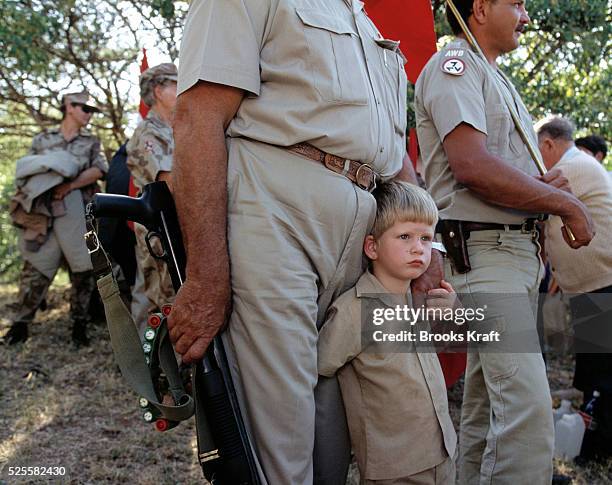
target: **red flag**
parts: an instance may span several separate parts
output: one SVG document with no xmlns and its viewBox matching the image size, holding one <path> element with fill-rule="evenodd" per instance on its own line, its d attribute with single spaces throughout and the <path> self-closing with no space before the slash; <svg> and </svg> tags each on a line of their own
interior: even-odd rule
<svg viewBox="0 0 612 485">
<path fill-rule="evenodd" d="M 365 4 L 367 13 L 384 36 L 391 39 L 400 41 L 400 48 L 407 59 L 406 70 L 408 79 L 414 84 L 423 68 L 432 55 L 436 53 L 436 36 L 434 28 L 434 19 L 430 0 L 366 0 Z"/>
<path fill-rule="evenodd" d="M 143 57 L 140 66 L 140 71 L 141 73 L 148 69 L 149 67 L 145 48 L 143 48 Z M 139 112 L 142 118 L 146 117 L 149 110 L 149 109 L 145 103 L 144 103 L 141 99 L 139 108 Z"/>
</svg>

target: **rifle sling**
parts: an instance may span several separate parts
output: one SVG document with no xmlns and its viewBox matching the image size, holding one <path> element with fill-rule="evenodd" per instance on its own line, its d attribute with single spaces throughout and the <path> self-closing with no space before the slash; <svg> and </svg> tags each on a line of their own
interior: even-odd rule
<svg viewBox="0 0 612 485">
<path fill-rule="evenodd" d="M 194 400 L 184 391 L 178 367 L 165 324 L 159 331 L 157 349 L 160 365 L 168 380 L 172 393 L 178 404 L 174 406 L 166 405 L 158 401 L 150 370 L 145 360 L 141 342 L 132 316 L 121 298 L 119 288 L 112 271 L 109 259 L 92 230 L 86 236 L 91 259 L 98 279 L 97 284 L 103 304 L 115 360 L 124 378 L 133 391 L 148 400 L 150 404 L 159 410 L 163 417 L 171 421 L 184 421 L 194 414 Z"/>
</svg>

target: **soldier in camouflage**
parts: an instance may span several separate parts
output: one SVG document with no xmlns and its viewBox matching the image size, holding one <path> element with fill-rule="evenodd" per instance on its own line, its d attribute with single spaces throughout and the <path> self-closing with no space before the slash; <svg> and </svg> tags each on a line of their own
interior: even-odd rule
<svg viewBox="0 0 612 485">
<path fill-rule="evenodd" d="M 142 120 L 127 145 L 127 165 L 131 172 L 136 187 L 140 190 L 147 184 L 157 181 L 169 182 L 174 146 L 173 134 L 171 125 L 176 101 L 176 91 L 177 69 L 173 63 L 165 63 L 150 68 L 142 73 L 140 79 L 141 99 L 150 109 L 146 118 Z M 146 230 L 142 225 L 134 224 L 137 242 L 136 255 L 138 265 L 144 276 L 144 291 L 149 302 L 148 313 L 159 311 L 162 305 L 173 301 L 175 295 L 167 268 L 164 263 L 152 257 L 149 253 L 145 242 Z M 142 334 L 144 322 L 136 321 Z"/>
<path fill-rule="evenodd" d="M 4 339 L 10 345 L 26 341 L 28 337 L 28 326 L 45 299 L 49 287 L 60 265 L 68 264 L 71 284 L 70 301 L 72 324 L 72 339 L 76 346 L 89 345 L 86 328 L 89 319 L 88 307 L 95 284 L 86 247 L 80 231 L 85 228 L 84 207 L 98 189 L 97 182 L 107 171 L 107 162 L 101 150 L 100 141 L 85 129 L 93 113 L 100 111 L 86 92 L 65 94 L 61 102 L 62 121 L 58 128 L 45 131 L 34 137 L 29 155 L 44 155 L 54 152 L 64 152 L 67 164 L 77 162 L 78 168 L 74 178 L 65 178 L 63 182 L 41 195 L 56 204 L 63 203 L 65 215 L 54 217 L 49 224 L 51 228 L 43 243 L 36 248 L 28 244 L 24 237 L 27 227 L 19 226 L 20 248 L 24 262 L 21 274 L 17 310 L 12 325 Z"/>
</svg>

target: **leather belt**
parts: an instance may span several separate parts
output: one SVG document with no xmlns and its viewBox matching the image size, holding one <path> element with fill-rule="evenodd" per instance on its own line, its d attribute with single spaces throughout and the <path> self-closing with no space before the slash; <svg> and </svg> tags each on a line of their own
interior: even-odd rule
<svg viewBox="0 0 612 485">
<path fill-rule="evenodd" d="M 288 150 L 324 164 L 329 169 L 336 173 L 343 175 L 359 187 L 371 193 L 376 187 L 376 182 L 377 174 L 370 165 L 347 159 L 327 153 L 307 143 L 300 143 L 286 148 Z"/>
<path fill-rule="evenodd" d="M 507 229 L 510 230 L 520 230 L 521 233 L 528 234 L 533 232 L 537 226 L 537 219 L 527 219 L 521 224 L 513 224 L 507 225 L 496 223 L 485 223 L 466 221 L 461 221 L 463 230 L 469 233 L 469 232 L 490 230 L 499 230 L 503 231 Z M 441 232 L 438 225 L 435 232 Z"/>
</svg>

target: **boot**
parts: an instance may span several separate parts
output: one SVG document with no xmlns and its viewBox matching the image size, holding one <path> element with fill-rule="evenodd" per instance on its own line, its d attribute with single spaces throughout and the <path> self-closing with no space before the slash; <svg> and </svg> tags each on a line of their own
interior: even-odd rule
<svg viewBox="0 0 612 485">
<path fill-rule="evenodd" d="M 3 342 L 5 342 L 9 345 L 14 345 L 18 343 L 25 342 L 28 338 L 28 327 L 26 322 L 14 322 L 7 333 L 3 338 Z"/>
<path fill-rule="evenodd" d="M 72 341 L 76 348 L 89 346 L 89 339 L 87 335 L 86 330 L 87 322 L 82 320 L 76 320 L 73 322 L 72 333 Z"/>
</svg>

